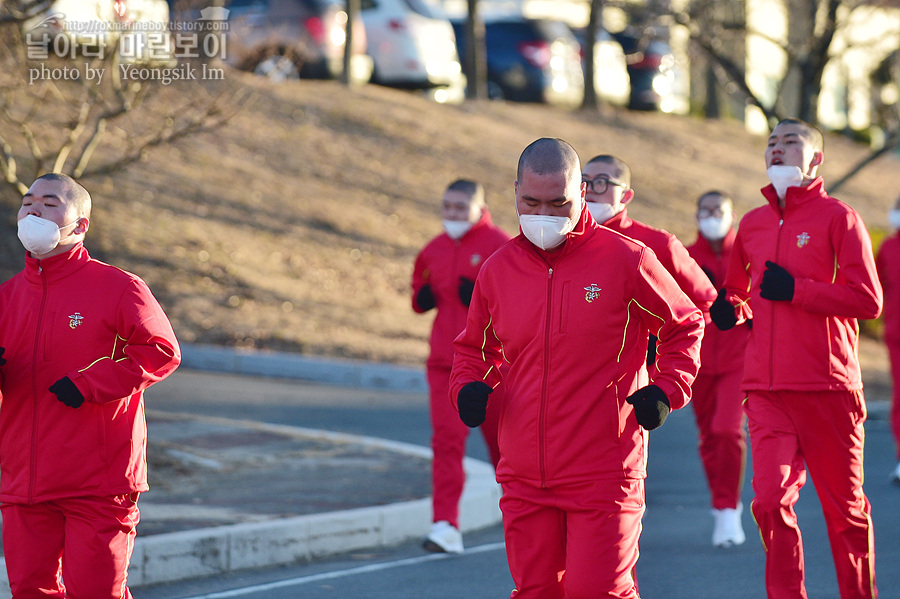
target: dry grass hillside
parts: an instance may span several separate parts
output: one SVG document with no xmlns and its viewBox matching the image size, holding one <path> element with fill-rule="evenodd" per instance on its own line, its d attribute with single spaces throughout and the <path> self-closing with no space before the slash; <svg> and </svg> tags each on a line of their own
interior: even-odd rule
<svg viewBox="0 0 900 599">
<path fill-rule="evenodd" d="M 461 175 L 484 182 L 495 221 L 512 233 L 517 230 L 513 202 L 514 169 L 520 151 L 538 136 L 556 136 L 570 141 L 585 159 L 603 151 L 618 154 L 633 166 L 637 196 L 630 213 L 692 242 L 694 198 L 710 187 L 732 192 L 742 212 L 760 202 L 759 187 L 766 183 L 763 165 L 764 138 L 748 134 L 739 124 L 608 109 L 597 113 L 570 112 L 533 105 L 476 102 L 454 107 L 434 104 L 415 94 L 372 86 L 349 90 L 333 82 L 303 81 L 275 85 L 230 71 L 231 84 L 255 88 L 257 98 L 225 127 L 149 153 L 145 160 L 110 178 L 84 179 L 96 198 L 88 245 L 95 255 L 141 275 L 160 298 L 183 341 L 420 365 L 426 356 L 431 317 L 412 314 L 407 289 L 415 255 L 440 229 L 438 202 L 445 185 Z M 888 207 L 900 190 L 897 158 L 882 158 L 837 195 L 861 211 L 871 228 L 883 225 Z M 866 148 L 833 136 L 828 141 L 823 176 L 834 181 L 866 153 Z M 5 276 L 21 267 L 20 253 L 1 264 Z M 3 226 L 14 236 L 13 218 Z M 5 205 L 17 201 L 5 190 Z"/>
</svg>

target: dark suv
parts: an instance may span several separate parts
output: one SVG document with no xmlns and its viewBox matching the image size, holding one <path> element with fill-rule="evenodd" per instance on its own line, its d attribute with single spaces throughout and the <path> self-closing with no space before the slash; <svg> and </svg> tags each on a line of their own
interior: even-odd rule
<svg viewBox="0 0 900 599">
<path fill-rule="evenodd" d="M 577 105 L 583 99 L 584 83 L 580 54 L 580 46 L 569 28 L 564 22 L 545 19 L 532 19 L 516 16 L 512 17 L 493 17 L 485 19 L 485 28 L 489 97 L 524 102 L 540 102 L 573 106 Z M 464 56 L 467 49 L 464 19 L 454 19 L 453 23 L 460 57 Z"/>
</svg>

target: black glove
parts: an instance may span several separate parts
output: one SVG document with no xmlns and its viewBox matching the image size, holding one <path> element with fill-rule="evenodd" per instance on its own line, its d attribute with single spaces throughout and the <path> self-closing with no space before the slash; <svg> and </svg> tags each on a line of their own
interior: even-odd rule
<svg viewBox="0 0 900 599">
<path fill-rule="evenodd" d="M 465 277 L 460 277 L 460 280 L 458 288 L 459 297 L 463 304 L 467 307 L 470 305 L 474 288 L 475 281 Z"/>
<path fill-rule="evenodd" d="M 471 428 L 477 427 L 484 422 L 486 415 L 486 410 L 489 394 L 493 392 L 493 388 L 481 381 L 469 382 L 461 388 L 458 394 L 457 403 L 459 414 L 462 422 Z"/>
<path fill-rule="evenodd" d="M 657 341 L 657 337 L 651 334 L 648 340 L 648 348 L 647 352 L 646 363 L 648 367 L 654 364 L 656 359 L 657 351 L 657 346 L 656 348 Z"/>
<path fill-rule="evenodd" d="M 52 385 L 48 390 L 57 395 L 57 399 L 67 406 L 74 408 L 80 407 L 84 402 L 84 397 L 72 381 L 67 377 L 63 377 Z"/>
<path fill-rule="evenodd" d="M 634 412 L 638 422 L 643 428 L 649 431 L 657 428 L 663 424 L 670 411 L 670 404 L 664 392 L 657 385 L 649 385 L 638 390 L 626 398 L 626 402 L 634 407 Z"/>
<path fill-rule="evenodd" d="M 760 295 L 765 299 L 776 301 L 791 301 L 793 297 L 795 284 L 794 278 L 782 266 L 770 261 L 766 261 L 767 270 L 763 273 L 763 277 L 760 286 Z"/>
<path fill-rule="evenodd" d="M 2 357 L 4 353 L 6 348 L 0 347 L 0 366 L 7 364 L 6 363 L 6 359 Z"/>
<path fill-rule="evenodd" d="M 716 299 L 709 310 L 712 321 L 720 330 L 727 330 L 732 328 L 736 325 L 737 321 L 734 307 L 727 301 L 724 287 L 719 293 Z"/>
<path fill-rule="evenodd" d="M 436 306 L 435 299 L 430 285 L 425 284 L 419 291 L 415 299 L 416 303 L 422 311 L 428 311 Z"/>
</svg>

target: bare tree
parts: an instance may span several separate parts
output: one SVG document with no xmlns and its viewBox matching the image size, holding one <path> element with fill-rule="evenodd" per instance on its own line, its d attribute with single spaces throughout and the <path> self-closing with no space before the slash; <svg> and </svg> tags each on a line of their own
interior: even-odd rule
<svg viewBox="0 0 900 599">
<path fill-rule="evenodd" d="M 763 112 L 769 121 L 777 121 L 782 114 L 791 114 L 812 123 L 817 123 L 818 99 L 826 66 L 836 55 L 833 43 L 840 29 L 839 12 L 846 22 L 855 10 L 879 3 L 862 0 L 784 0 L 788 18 L 788 39 L 779 39 L 748 25 L 744 16 L 744 3 L 739 0 L 693 0 L 686 11 L 674 15 L 677 21 L 689 28 L 692 42 L 717 66 L 717 71 L 729 81 L 730 87 Z M 749 87 L 743 56 L 732 52 L 737 40 L 746 40 L 748 36 L 756 36 L 780 48 L 786 58 L 786 74 L 771 97 L 764 97 Z M 880 4 L 898 4 L 894 1 Z"/>
<path fill-rule="evenodd" d="M 224 79 L 224 69 L 215 69 L 206 62 L 185 62 L 176 64 L 170 56 L 160 62 L 126 64 L 121 52 L 102 47 L 92 49 L 67 46 L 66 56 L 54 55 L 60 46 L 35 44 L 20 25 L 31 16 L 21 2 L 11 13 L 7 2 L 1 15 L 12 17 L 0 26 L 0 181 L 20 194 L 27 190 L 27 184 L 42 172 L 53 171 L 80 177 L 113 173 L 137 161 L 154 148 L 224 125 L 250 97 Z"/>
<path fill-rule="evenodd" d="M 355 31 L 358 27 L 357 23 L 361 19 L 360 14 L 360 0 L 345 0 L 345 11 L 347 15 L 347 21 L 345 25 L 346 34 L 343 58 L 343 70 L 341 74 L 340 81 L 345 85 L 351 85 L 354 83 L 353 72 L 353 60 L 355 37 Z"/>
<path fill-rule="evenodd" d="M 467 84 L 466 96 L 470 99 L 484 99 L 488 97 L 488 80 L 485 35 L 485 27 L 478 10 L 479 4 L 478 0 L 467 0 L 467 17 L 465 25 L 465 49 L 464 56 L 460 57 L 463 61 Z"/>
<path fill-rule="evenodd" d="M 584 96 L 582 108 L 597 110 L 599 102 L 596 90 L 595 71 L 595 50 L 598 26 L 602 25 L 602 17 L 604 4 L 603 0 L 590 0 L 589 18 L 585 34 L 585 42 L 583 50 L 584 70 Z"/>
</svg>

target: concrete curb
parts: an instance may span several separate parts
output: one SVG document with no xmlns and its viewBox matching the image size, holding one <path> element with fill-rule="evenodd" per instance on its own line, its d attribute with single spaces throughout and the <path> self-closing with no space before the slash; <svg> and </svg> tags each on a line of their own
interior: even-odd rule
<svg viewBox="0 0 900 599">
<path fill-rule="evenodd" d="M 138 537 L 129 571 L 129 585 L 134 587 L 215 575 L 237 570 L 294 563 L 351 551 L 387 547 L 423 537 L 431 522 L 431 499 L 425 498 L 419 500 L 253 523 L 246 523 L 189 531 Z M 490 464 L 467 457 L 464 463 L 467 479 L 460 507 L 460 527 L 463 532 L 491 526 L 501 520 L 498 504 L 501 493 Z M 296 427 L 205 417 L 200 418 L 206 422 L 245 426 L 256 430 L 289 435 L 295 434 L 341 443 L 349 442 L 428 459 L 432 457 L 431 449 L 420 446 L 375 438 Z"/>
<path fill-rule="evenodd" d="M 328 359 L 285 353 L 224 348 L 213 346 L 183 344 L 181 348 L 183 357 L 182 364 L 186 368 L 274 378 L 287 378 L 347 387 L 417 392 L 427 392 L 428 388 L 424 370 L 393 365 L 350 360 Z"/>
</svg>

